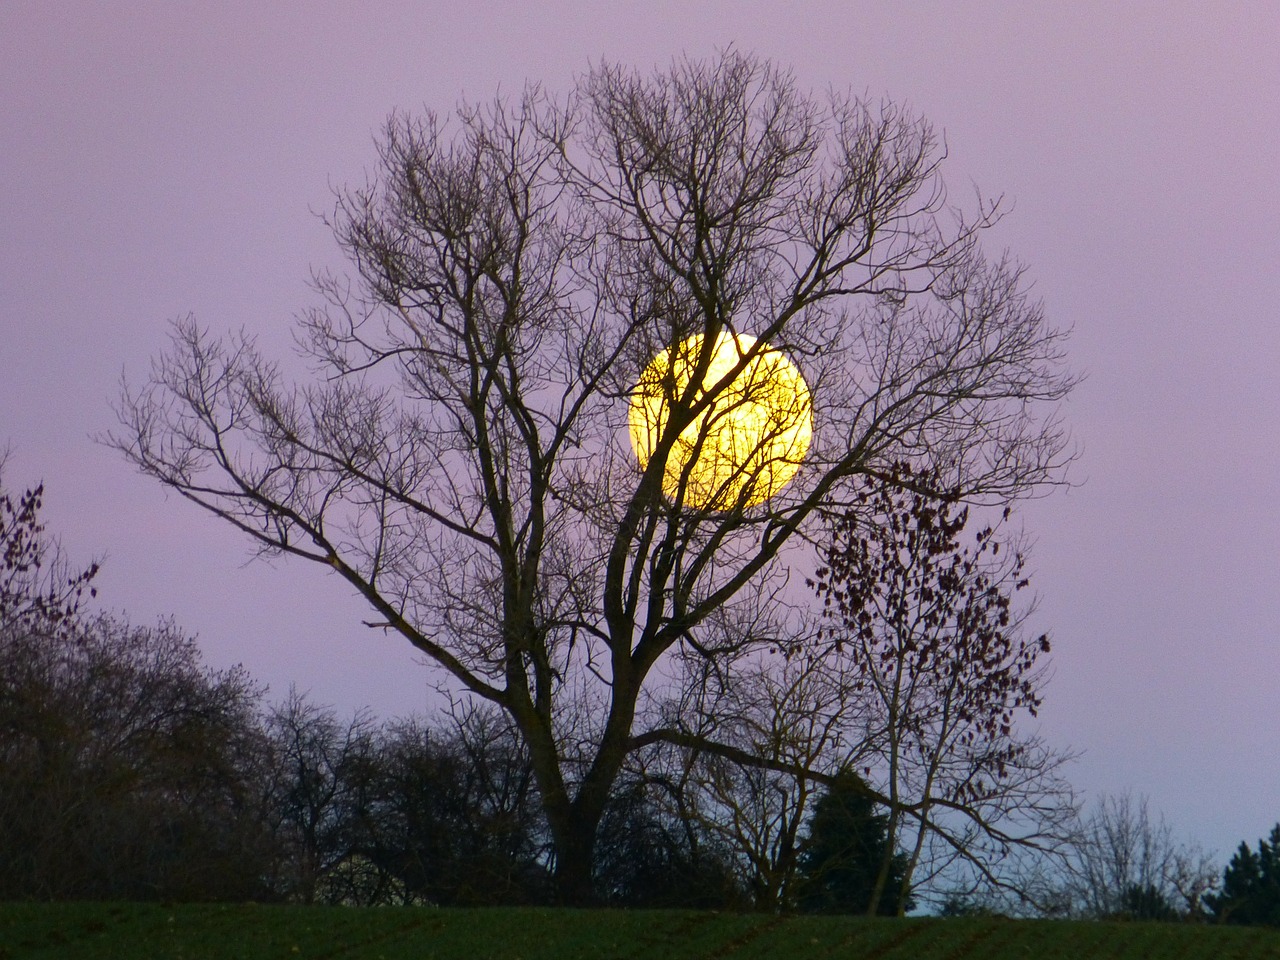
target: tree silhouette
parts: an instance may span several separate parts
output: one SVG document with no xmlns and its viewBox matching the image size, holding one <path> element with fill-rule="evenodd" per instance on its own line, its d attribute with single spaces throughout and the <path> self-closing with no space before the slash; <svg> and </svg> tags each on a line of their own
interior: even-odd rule
<svg viewBox="0 0 1280 960">
<path fill-rule="evenodd" d="M 864 783 L 855 774 L 846 773 L 839 776 L 816 801 L 800 852 L 801 890 L 798 905 L 801 910 L 820 913 L 864 913 L 890 916 L 899 914 L 899 892 L 906 878 L 907 857 L 892 848 L 888 814 L 877 811 Z M 890 864 L 889 884 L 878 883 L 882 864 L 887 858 Z M 903 907 L 910 910 L 915 904 L 908 898 Z"/>
<path fill-rule="evenodd" d="M 1252 851 L 1246 842 L 1242 843 L 1224 871 L 1221 893 L 1205 897 L 1215 917 L 1223 922 L 1252 925 L 1280 926 L 1280 823 L 1272 829 L 1268 839 L 1259 839 L 1257 852 Z"/>
<path fill-rule="evenodd" d="M 898 871 L 898 895 L 903 899 L 932 842 L 938 849 L 928 871 L 936 874 L 961 859 L 996 883 L 989 865 L 1015 844 L 1054 849 L 1065 842 L 1073 807 L 1059 770 L 1067 758 L 1015 733 L 1014 718 L 1021 711 L 1033 716 L 1041 702 L 1042 656 L 1050 650 L 1048 635 L 1024 636 L 1030 604 L 1018 604 L 1018 594 L 1028 586 L 1024 554 L 998 530 L 1011 514 L 1006 505 L 996 522 L 966 536 L 970 510 L 956 490 L 936 494 L 941 478 L 918 472 L 905 462 L 861 483 L 856 505 L 832 517 L 820 567 L 810 583 L 823 603 L 824 622 L 818 656 L 847 659 L 853 686 L 871 719 L 863 719 L 878 752 L 866 768 L 887 798 L 889 846 L 881 863 L 877 890 L 893 890 L 894 846 L 900 842 L 908 849 L 905 869 Z"/>
<path fill-rule="evenodd" d="M 850 480 L 906 457 L 926 460 L 969 497 L 1009 498 L 1056 479 L 1070 453 L 1052 408 L 1073 383 L 1061 370 L 1062 338 L 1025 293 L 1019 264 L 983 255 L 979 236 L 999 218 L 993 203 L 969 217 L 948 205 L 939 170 L 943 152 L 929 125 L 893 104 L 806 95 L 774 65 L 733 51 L 709 63 L 682 61 L 649 78 L 608 64 L 593 68 L 563 102 L 531 86 L 518 101 L 459 108 L 454 122 L 393 116 L 381 140 L 381 171 L 370 187 L 340 193 L 331 223 L 358 276 L 318 278 L 328 305 L 306 314 L 299 337 L 319 379 L 293 388 L 247 336 L 220 340 L 184 320 L 147 386 L 125 390 L 113 444 L 144 471 L 239 529 L 264 553 L 301 557 L 339 575 L 372 606 L 371 627 L 397 631 L 461 690 L 506 711 L 526 742 L 555 847 L 556 888 L 565 903 L 589 900 L 595 834 L 628 753 L 651 742 L 682 736 L 639 715 L 659 666 L 769 642 L 772 603 L 787 581 L 784 547 L 816 533 L 819 508 L 845 501 Z M 794 478 L 768 500 L 755 502 L 768 463 L 742 449 L 706 498 L 688 496 L 703 448 L 721 420 L 752 408 L 770 386 L 733 384 L 771 350 L 797 364 L 811 388 L 813 439 Z M 628 401 L 652 357 L 684 350 L 690 377 L 664 387 L 664 411 L 641 467 L 629 442 Z M 730 371 L 707 376 L 723 333 L 748 335 Z M 775 430 L 764 429 L 754 442 L 771 450 Z"/>
</svg>

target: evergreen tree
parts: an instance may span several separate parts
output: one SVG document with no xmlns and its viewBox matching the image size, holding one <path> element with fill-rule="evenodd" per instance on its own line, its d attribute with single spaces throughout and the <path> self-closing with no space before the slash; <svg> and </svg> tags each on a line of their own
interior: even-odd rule
<svg viewBox="0 0 1280 960">
<path fill-rule="evenodd" d="M 1167 922 L 1179 919 L 1179 914 L 1164 893 L 1153 884 L 1133 884 L 1126 888 L 1121 898 L 1122 910 L 1119 917 L 1134 920 Z"/>
<path fill-rule="evenodd" d="M 1221 922 L 1249 925 L 1280 926 L 1280 822 L 1271 831 L 1268 841 L 1259 839 L 1257 853 L 1252 852 L 1247 844 L 1243 841 L 1225 870 L 1221 894 L 1206 898 L 1215 917 Z"/>
<path fill-rule="evenodd" d="M 802 911 L 820 913 L 869 913 L 892 916 L 898 914 L 898 898 L 907 866 L 905 855 L 889 851 L 888 815 L 878 813 L 860 777 L 846 772 L 816 801 L 800 851 L 801 892 L 797 903 Z M 874 909 L 870 909 L 877 878 L 886 855 L 891 857 L 889 878 Z M 908 897 L 903 910 L 914 907 L 914 902 Z"/>
</svg>

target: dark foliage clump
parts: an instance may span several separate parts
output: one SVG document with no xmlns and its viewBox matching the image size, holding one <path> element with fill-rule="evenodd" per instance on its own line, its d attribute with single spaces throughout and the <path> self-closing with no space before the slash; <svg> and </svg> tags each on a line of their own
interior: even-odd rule
<svg viewBox="0 0 1280 960">
<path fill-rule="evenodd" d="M 1263 925 L 1280 927 L 1280 822 L 1272 830 L 1267 841 L 1259 839 L 1256 853 L 1243 841 L 1224 871 L 1222 889 L 1219 894 L 1206 898 L 1216 919 L 1223 922 L 1247 925 Z"/>
<path fill-rule="evenodd" d="M 877 812 L 861 780 L 853 774 L 845 774 L 817 800 L 800 853 L 801 889 L 799 907 L 802 911 L 820 913 L 867 913 L 892 916 L 897 914 L 899 894 L 907 866 L 906 857 L 896 852 L 890 854 L 887 882 L 877 882 L 890 844 L 887 816 Z M 912 909 L 914 904 L 909 898 L 904 909 Z"/>
</svg>

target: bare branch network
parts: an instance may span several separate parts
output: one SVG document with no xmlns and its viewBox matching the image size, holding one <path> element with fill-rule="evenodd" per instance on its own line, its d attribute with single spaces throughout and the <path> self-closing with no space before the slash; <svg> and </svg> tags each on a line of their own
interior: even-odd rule
<svg viewBox="0 0 1280 960">
<path fill-rule="evenodd" d="M 930 126 L 893 103 L 804 94 L 785 70 L 734 52 L 708 63 L 682 61 L 650 77 L 602 64 L 562 100 L 531 86 L 520 99 L 459 108 L 453 118 L 392 116 L 383 132 L 377 181 L 339 194 L 331 223 L 357 278 L 319 277 L 325 304 L 304 316 L 298 339 L 318 378 L 291 386 L 246 336 L 219 339 L 184 319 L 146 384 L 125 388 L 111 442 L 146 473 L 243 531 L 264 552 L 294 555 L 334 570 L 371 604 L 377 622 L 398 631 L 463 689 L 508 711 L 529 744 L 556 846 L 558 881 L 567 900 L 583 896 L 596 824 L 627 753 L 660 735 L 637 714 L 643 691 L 655 692 L 656 667 L 674 649 L 704 660 L 768 645 L 785 626 L 771 598 L 785 577 L 784 547 L 821 536 L 821 513 L 853 504 L 853 480 L 909 461 L 970 500 L 1006 501 L 1059 481 L 1072 452 L 1054 409 L 1073 384 L 1062 365 L 1063 336 L 1028 296 L 1016 261 L 986 258 L 978 240 L 999 216 L 994 202 L 967 217 L 949 204 L 939 170 L 945 153 Z M 720 415 L 717 401 L 736 389 L 728 408 L 756 400 L 733 381 L 766 350 L 778 350 L 801 370 L 812 395 L 813 441 L 792 481 L 761 503 L 753 496 L 765 465 L 749 458 L 710 510 L 688 498 L 698 458 L 668 473 L 682 430 Z M 694 341 L 690 382 L 666 393 L 666 415 L 642 469 L 627 439 L 628 399 L 653 356 Z M 755 338 L 720 380 L 705 381 L 716 340 L 724 333 Z"/>
</svg>

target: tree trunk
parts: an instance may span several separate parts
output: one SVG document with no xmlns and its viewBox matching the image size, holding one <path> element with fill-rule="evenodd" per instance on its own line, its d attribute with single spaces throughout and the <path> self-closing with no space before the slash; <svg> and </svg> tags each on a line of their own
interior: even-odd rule
<svg viewBox="0 0 1280 960">
<path fill-rule="evenodd" d="M 641 675 L 621 676 L 630 663 L 624 660 L 614 664 L 613 703 L 596 755 L 573 800 L 569 801 L 564 790 L 557 759 L 555 777 L 561 785 L 558 803 L 546 804 L 546 809 L 555 849 L 556 865 L 554 875 L 556 903 L 563 906 L 586 906 L 597 902 L 593 882 L 594 853 L 598 830 L 624 759 L 628 753 Z M 554 744 L 548 743 L 549 753 L 554 756 Z"/>
<path fill-rule="evenodd" d="M 558 906 L 580 907 L 592 905 L 597 902 L 593 881 L 594 846 L 600 817 L 591 818 L 574 815 L 560 831 L 554 831 L 555 851 L 554 891 L 555 901 Z"/>
</svg>

